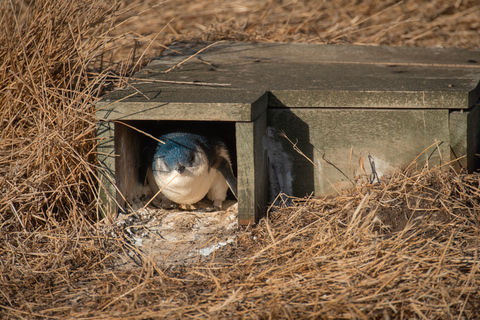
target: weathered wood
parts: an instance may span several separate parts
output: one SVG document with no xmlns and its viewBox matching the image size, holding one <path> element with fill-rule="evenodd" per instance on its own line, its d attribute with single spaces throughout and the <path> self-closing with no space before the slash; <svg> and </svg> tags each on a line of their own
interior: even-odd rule
<svg viewBox="0 0 480 320">
<path fill-rule="evenodd" d="M 267 201 L 267 182 L 266 159 L 262 145 L 262 138 L 265 133 L 266 127 L 266 112 L 253 122 L 236 122 L 236 129 L 237 148 L 238 170 L 238 218 L 239 224 L 244 225 L 252 224 L 257 222 L 261 216 Z"/>
<path fill-rule="evenodd" d="M 477 104 L 476 106 L 469 110 L 468 116 L 467 129 L 467 168 L 470 173 L 477 171 L 480 167 L 480 105 Z"/>
<path fill-rule="evenodd" d="M 450 140 L 451 150 L 451 158 L 454 159 L 461 158 L 452 164 L 457 170 L 464 169 L 471 173 L 480 167 L 480 158 L 477 154 L 480 149 L 480 107 L 477 106 L 468 110 L 454 110 L 450 112 L 449 119 Z"/>
<path fill-rule="evenodd" d="M 467 157 L 466 157 L 468 146 L 467 140 L 468 126 L 468 118 L 469 112 L 463 110 L 459 111 L 455 110 L 450 113 L 449 122 L 450 137 L 451 151 L 451 155 L 452 159 L 460 159 L 452 164 L 452 165 L 456 170 L 467 169 Z"/>
<path fill-rule="evenodd" d="M 275 96 L 278 101 L 291 108 L 336 108 L 340 109 L 353 108 L 390 109 L 403 109 L 407 108 L 424 109 L 448 109 L 454 106 L 465 109 L 469 108 L 472 102 L 469 92 L 446 91 L 363 91 L 327 90 L 272 90 L 271 94 Z"/>
<path fill-rule="evenodd" d="M 100 199 L 102 203 L 99 208 L 103 216 L 112 216 L 116 211 L 116 205 L 115 201 L 116 195 L 115 184 L 116 186 L 115 169 L 114 135 L 114 124 L 111 122 L 99 121 L 97 124 L 97 137 L 98 141 L 97 150 L 97 157 L 99 164 L 98 170 Z"/>
<path fill-rule="evenodd" d="M 250 121 L 256 118 L 258 114 L 264 112 L 266 108 L 266 105 L 263 110 L 258 110 L 254 103 L 258 97 L 252 97 L 252 102 L 246 103 L 195 103 L 187 102 L 183 103 L 177 102 L 150 102 L 146 101 L 142 102 L 124 102 L 112 103 L 107 101 L 97 103 L 97 118 L 104 120 L 184 120 L 207 121 Z"/>
<path fill-rule="evenodd" d="M 268 177 L 267 164 L 266 151 L 262 143 L 267 129 L 267 113 L 265 112 L 255 120 L 254 129 L 254 148 L 253 153 L 255 164 L 254 170 L 255 174 L 255 187 L 254 192 L 256 201 L 255 202 L 255 223 L 257 223 L 264 215 L 268 199 Z M 242 225 L 242 220 L 238 222 Z"/>
<path fill-rule="evenodd" d="M 294 150 L 292 145 L 286 141 L 282 141 L 285 152 L 290 153 L 294 160 L 293 169 L 294 180 L 293 193 L 299 196 L 309 195 L 313 192 L 321 194 L 334 192 L 336 187 L 348 186 L 348 178 L 352 179 L 359 174 L 359 161 L 363 161 L 367 174 L 372 173 L 368 159 L 369 154 L 375 162 L 376 170 L 379 176 L 392 173 L 394 169 L 406 168 L 416 156 L 421 154 L 429 146 L 434 145 L 419 158 L 414 168 L 420 168 L 424 164 L 440 165 L 451 159 L 450 154 L 448 124 L 449 114 L 448 110 L 375 110 L 367 109 L 349 110 L 293 108 L 291 109 L 276 109 L 268 111 L 269 125 L 283 131 L 294 142 L 298 142 L 297 147 L 316 164 L 314 166 Z"/>
</svg>

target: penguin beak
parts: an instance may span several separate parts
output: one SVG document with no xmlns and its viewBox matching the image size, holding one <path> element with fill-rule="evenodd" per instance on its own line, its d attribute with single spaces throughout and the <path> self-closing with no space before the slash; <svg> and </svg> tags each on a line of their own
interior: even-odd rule
<svg viewBox="0 0 480 320">
<path fill-rule="evenodd" d="M 176 168 L 176 171 L 180 173 L 181 175 L 185 170 L 185 166 L 184 166 L 180 164 L 178 164 Z"/>
</svg>

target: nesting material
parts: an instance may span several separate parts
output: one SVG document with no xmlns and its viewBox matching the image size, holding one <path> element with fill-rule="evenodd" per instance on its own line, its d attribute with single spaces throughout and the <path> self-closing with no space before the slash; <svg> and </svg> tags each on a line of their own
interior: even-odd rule
<svg viewBox="0 0 480 320">
<path fill-rule="evenodd" d="M 212 254 L 218 249 L 235 241 L 238 230 L 237 215 L 238 211 L 236 202 L 229 200 L 224 202 L 225 210 L 215 211 L 207 211 L 211 206 L 211 201 L 203 200 L 195 206 L 199 209 L 189 211 L 173 208 L 168 210 L 149 206 L 140 208 L 132 213 L 119 215 L 116 222 L 117 226 L 124 230 L 126 240 L 131 244 L 130 251 L 126 256 L 121 256 L 117 262 L 118 268 L 125 269 L 134 269 L 143 266 L 143 259 L 137 259 L 139 253 L 150 256 L 159 265 L 164 267 L 174 265 L 189 265 L 197 263 Z"/>
</svg>

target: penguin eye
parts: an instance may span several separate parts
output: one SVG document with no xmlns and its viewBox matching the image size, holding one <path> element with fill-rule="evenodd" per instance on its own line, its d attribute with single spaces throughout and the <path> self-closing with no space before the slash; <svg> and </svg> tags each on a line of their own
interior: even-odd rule
<svg viewBox="0 0 480 320">
<path fill-rule="evenodd" d="M 190 155 L 188 161 L 191 163 L 193 163 L 195 159 L 195 154 L 194 153 Z"/>
</svg>

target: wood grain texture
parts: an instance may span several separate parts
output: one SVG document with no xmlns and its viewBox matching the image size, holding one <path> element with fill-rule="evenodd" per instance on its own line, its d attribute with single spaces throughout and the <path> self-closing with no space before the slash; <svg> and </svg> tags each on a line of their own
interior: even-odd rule
<svg viewBox="0 0 480 320">
<path fill-rule="evenodd" d="M 292 141 L 297 142 L 297 146 L 315 165 L 293 150 L 293 146 L 286 141 L 282 141 L 285 152 L 290 153 L 294 160 L 293 172 L 294 178 L 293 191 L 296 196 L 304 196 L 312 193 L 321 194 L 335 192 L 335 184 L 348 186 L 349 180 L 363 173 L 358 169 L 362 160 L 367 174 L 372 173 L 368 161 L 369 154 L 375 162 L 377 173 L 389 175 L 394 169 L 405 168 L 428 147 L 437 141 L 439 146 L 433 146 L 418 159 L 414 167 L 419 169 L 426 163 L 433 165 L 440 165 L 450 160 L 448 110 L 386 110 L 358 109 L 347 110 L 294 108 L 268 110 L 269 125 L 284 131 Z"/>
<path fill-rule="evenodd" d="M 99 141 L 97 147 L 97 157 L 99 164 L 98 170 L 99 186 L 99 190 L 101 203 L 100 208 L 102 215 L 107 216 L 112 216 L 116 211 L 116 205 L 115 201 L 116 195 L 115 184 L 115 164 L 114 141 L 114 126 L 112 122 L 101 121 L 97 123 L 97 137 Z"/>
<path fill-rule="evenodd" d="M 258 222 L 261 216 L 266 203 L 267 191 L 267 181 L 266 159 L 262 144 L 262 138 L 265 133 L 266 127 L 266 112 L 253 122 L 237 122 L 236 127 L 238 182 L 238 218 L 239 224 L 244 225 Z"/>
<path fill-rule="evenodd" d="M 97 103 L 97 118 L 107 120 L 185 120 L 208 121 L 251 121 L 257 116 L 252 104 L 248 103 L 185 103 L 163 102 L 120 102 L 112 104 L 101 102 Z"/>
</svg>

